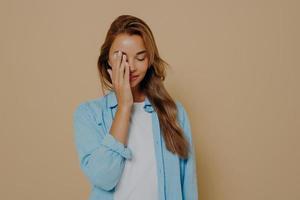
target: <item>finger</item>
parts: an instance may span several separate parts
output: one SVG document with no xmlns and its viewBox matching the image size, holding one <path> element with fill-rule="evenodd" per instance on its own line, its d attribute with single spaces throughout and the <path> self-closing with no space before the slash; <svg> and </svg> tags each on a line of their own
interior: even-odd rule
<svg viewBox="0 0 300 200">
<path fill-rule="evenodd" d="M 129 81 L 129 65 L 127 61 L 125 64 L 125 70 L 124 81 L 126 84 L 130 84 Z"/>
<path fill-rule="evenodd" d="M 121 51 L 120 50 L 117 52 L 116 59 L 116 67 L 119 68 L 122 61 L 122 55 L 123 55 Z"/>
<path fill-rule="evenodd" d="M 119 71 L 119 81 L 120 85 L 123 85 L 124 81 L 124 71 L 126 59 L 126 55 L 122 55 L 122 60 L 121 65 Z"/>
<path fill-rule="evenodd" d="M 111 79 L 112 80 L 113 80 L 112 77 L 112 70 L 111 69 L 107 69 L 107 73 L 108 72 Z"/>
<path fill-rule="evenodd" d="M 120 65 L 122 61 L 122 52 L 120 51 L 118 51 L 117 60 L 115 70 L 115 77 L 116 75 L 115 79 L 115 83 L 118 84 L 119 84 L 120 75 L 119 71 Z"/>
<path fill-rule="evenodd" d="M 115 84 L 116 74 L 116 67 L 118 52 L 117 52 L 113 54 L 112 62 L 110 73 L 111 71 L 110 77 L 111 75 L 111 79 L 113 83 L 114 84 Z"/>
<path fill-rule="evenodd" d="M 108 68 L 115 68 L 115 67 L 117 60 L 118 52 L 114 52 L 116 53 L 113 53 L 112 58 L 108 60 L 108 64 L 110 67 Z"/>
</svg>

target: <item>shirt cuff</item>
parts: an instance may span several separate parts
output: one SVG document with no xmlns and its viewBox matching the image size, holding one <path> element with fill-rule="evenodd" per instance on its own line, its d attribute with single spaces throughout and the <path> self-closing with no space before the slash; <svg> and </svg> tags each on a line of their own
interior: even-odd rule
<svg viewBox="0 0 300 200">
<path fill-rule="evenodd" d="M 132 157 L 132 151 L 122 143 L 115 138 L 114 136 L 109 133 L 107 133 L 102 142 L 102 146 L 103 145 L 117 152 L 121 155 L 127 159 L 131 159 Z"/>
</svg>

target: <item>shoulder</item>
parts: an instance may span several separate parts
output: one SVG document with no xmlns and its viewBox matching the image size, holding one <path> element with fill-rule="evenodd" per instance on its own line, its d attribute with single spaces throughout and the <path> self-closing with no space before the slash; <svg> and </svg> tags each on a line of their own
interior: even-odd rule
<svg viewBox="0 0 300 200">
<path fill-rule="evenodd" d="M 180 124 L 183 129 L 184 133 L 190 142 L 191 142 L 192 138 L 191 127 L 189 116 L 186 109 L 184 105 L 181 101 L 177 100 L 175 101 L 177 106 L 178 112 L 178 119 Z"/>
<path fill-rule="evenodd" d="M 105 96 L 101 96 L 103 97 L 93 98 L 95 99 L 90 99 L 80 102 L 75 106 L 74 113 L 75 114 L 83 112 L 91 111 L 92 110 L 103 109 L 104 107 L 105 100 Z"/>
<path fill-rule="evenodd" d="M 73 117 L 74 119 L 78 118 L 89 117 L 87 118 L 93 119 L 99 123 L 101 122 L 102 116 L 107 106 L 106 107 L 106 103 L 107 93 L 106 95 L 99 97 L 91 99 L 86 100 L 78 103 L 73 110 Z"/>
<path fill-rule="evenodd" d="M 178 114 L 178 118 L 183 125 L 183 121 L 184 123 L 186 116 L 187 118 L 187 113 L 184 105 L 180 100 L 176 99 L 175 101 L 177 108 Z"/>
</svg>

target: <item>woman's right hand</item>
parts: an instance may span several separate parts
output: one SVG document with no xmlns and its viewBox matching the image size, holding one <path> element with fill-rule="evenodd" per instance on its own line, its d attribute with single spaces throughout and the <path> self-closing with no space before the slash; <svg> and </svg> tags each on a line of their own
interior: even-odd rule
<svg viewBox="0 0 300 200">
<path fill-rule="evenodd" d="M 109 62 L 111 69 L 107 69 L 108 72 L 112 81 L 113 87 L 115 91 L 117 97 L 118 105 L 119 108 L 130 108 L 133 104 L 133 98 L 131 89 L 130 85 L 129 74 L 129 65 L 126 60 L 126 55 L 122 55 L 122 51 L 119 51 L 113 54 L 112 62 Z"/>
</svg>

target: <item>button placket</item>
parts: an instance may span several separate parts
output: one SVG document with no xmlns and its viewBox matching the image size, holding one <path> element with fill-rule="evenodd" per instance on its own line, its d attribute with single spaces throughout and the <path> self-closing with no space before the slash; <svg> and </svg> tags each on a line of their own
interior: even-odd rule
<svg viewBox="0 0 300 200">
<path fill-rule="evenodd" d="M 158 183 L 160 194 L 161 194 L 160 199 L 161 200 L 165 200 L 165 180 L 163 168 L 164 168 L 163 159 L 163 155 L 161 143 L 161 132 L 160 130 L 158 117 L 156 112 L 152 112 L 151 114 L 152 116 L 153 134 L 154 140 L 156 141 L 155 144 L 156 144 L 155 148 L 156 158 L 158 171 L 158 175 L 159 185 Z"/>
</svg>

